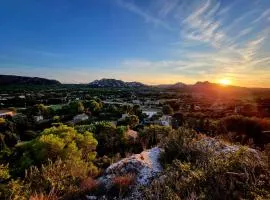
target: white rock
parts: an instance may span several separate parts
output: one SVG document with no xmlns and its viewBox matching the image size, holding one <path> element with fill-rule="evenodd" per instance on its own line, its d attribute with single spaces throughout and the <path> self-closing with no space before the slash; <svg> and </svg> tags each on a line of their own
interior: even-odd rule
<svg viewBox="0 0 270 200">
<path fill-rule="evenodd" d="M 99 199 L 95 196 L 87 196 L 85 197 L 89 200 L 96 200 Z"/>
<path fill-rule="evenodd" d="M 211 151 L 215 154 L 217 155 L 221 154 L 225 156 L 235 152 L 239 150 L 241 146 L 237 145 L 235 145 L 227 144 L 214 138 L 208 137 L 206 137 L 194 143 L 194 146 L 199 150 L 204 152 Z M 261 159 L 260 158 L 259 152 L 254 149 L 250 148 L 247 147 L 247 152 L 253 155 L 254 157 L 257 161 L 258 163 Z"/>
<path fill-rule="evenodd" d="M 152 179 L 158 175 L 158 173 L 162 171 L 162 167 L 159 161 L 160 154 L 163 150 L 157 147 L 156 147 L 149 150 L 143 152 L 139 154 L 136 154 L 130 157 L 123 159 L 107 168 L 104 175 L 99 179 L 99 182 L 104 185 L 106 189 L 110 189 L 112 187 L 112 183 L 113 179 L 114 178 L 118 176 L 132 173 L 135 174 L 135 184 L 134 189 L 138 188 L 140 186 L 149 184 Z"/>
</svg>

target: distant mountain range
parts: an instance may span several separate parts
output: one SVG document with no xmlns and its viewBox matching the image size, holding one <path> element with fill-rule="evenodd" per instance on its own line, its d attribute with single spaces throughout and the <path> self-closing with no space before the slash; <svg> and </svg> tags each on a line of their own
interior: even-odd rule
<svg viewBox="0 0 270 200">
<path fill-rule="evenodd" d="M 270 89 L 264 88 L 248 88 L 236 86 L 227 86 L 225 87 L 219 84 L 206 81 L 202 82 L 198 82 L 194 84 L 187 84 L 180 82 L 173 84 L 149 85 L 144 84 L 139 82 L 126 82 L 121 80 L 104 78 L 102 79 L 93 81 L 86 85 L 90 87 L 97 88 L 133 88 L 152 87 L 164 89 L 176 90 L 183 91 L 189 91 L 202 93 L 207 92 L 221 92 L 220 88 L 224 92 L 228 91 L 231 92 L 245 92 L 248 90 L 252 90 L 256 91 L 261 90 L 265 90 L 269 91 Z M 62 84 L 59 81 L 36 77 L 30 77 L 10 75 L 0 75 L 0 86 L 19 85 L 48 85 L 48 86 L 53 85 L 58 85 Z"/>
<path fill-rule="evenodd" d="M 33 77 L 18 76 L 12 75 L 0 75 L 0 86 L 15 85 L 57 85 L 61 84 L 59 81 L 55 80 L 51 80 L 43 78 Z"/>
<path fill-rule="evenodd" d="M 173 84 L 164 84 L 158 85 L 152 86 L 154 85 L 148 85 L 138 82 L 125 82 L 121 80 L 112 79 L 108 79 L 104 78 L 105 79 L 96 80 L 92 82 L 91 81 L 88 85 L 92 87 L 97 87 L 101 88 L 110 87 L 116 88 L 133 87 L 155 87 L 165 89 L 180 89 L 197 88 L 201 88 L 201 87 L 205 88 L 209 88 L 213 87 L 220 86 L 219 84 L 211 83 L 207 81 L 203 82 L 197 82 L 196 84 L 192 85 L 190 85 L 180 82 Z"/>
<path fill-rule="evenodd" d="M 116 88 L 132 88 L 145 87 L 146 85 L 142 83 L 138 82 L 125 82 L 121 80 L 111 79 L 102 79 L 100 80 L 96 80 L 90 83 L 89 84 L 90 87 L 94 87 L 105 88 L 109 87 Z"/>
</svg>

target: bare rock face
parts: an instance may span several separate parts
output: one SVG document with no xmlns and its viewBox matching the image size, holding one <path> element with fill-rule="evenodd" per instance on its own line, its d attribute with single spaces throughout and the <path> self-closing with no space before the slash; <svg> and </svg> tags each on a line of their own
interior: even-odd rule
<svg viewBox="0 0 270 200">
<path fill-rule="evenodd" d="M 149 184 L 151 180 L 157 176 L 162 170 L 162 167 L 159 161 L 160 154 L 163 150 L 157 147 L 156 147 L 149 150 L 143 152 L 139 154 L 136 154 L 128 158 L 123 159 L 120 161 L 111 165 L 111 166 L 107 168 L 104 175 L 98 180 L 101 185 L 104 185 L 107 190 L 109 190 L 112 186 L 112 181 L 115 177 L 124 175 L 129 174 L 134 174 L 135 176 L 135 184 L 134 188 L 145 185 Z"/>
</svg>

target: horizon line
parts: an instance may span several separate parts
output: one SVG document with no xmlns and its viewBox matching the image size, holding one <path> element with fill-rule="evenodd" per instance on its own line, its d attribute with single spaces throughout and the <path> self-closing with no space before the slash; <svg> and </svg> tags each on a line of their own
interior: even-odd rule
<svg viewBox="0 0 270 200">
<path fill-rule="evenodd" d="M 1 77 L 1 75 L 8 76 L 16 76 L 21 77 L 36 78 L 40 78 L 50 80 L 54 80 L 59 82 L 64 85 L 85 85 L 89 84 L 94 81 L 98 80 L 107 79 L 119 80 L 125 82 L 136 82 L 144 84 L 146 86 L 154 86 L 170 85 L 174 85 L 178 83 L 180 83 L 190 86 L 194 85 L 198 83 L 205 83 L 207 82 L 211 84 L 216 84 L 221 86 L 223 85 L 219 83 L 214 81 L 214 82 L 207 80 L 198 80 L 192 83 L 188 83 L 179 81 L 178 82 L 170 83 L 160 83 L 152 84 L 146 83 L 142 81 L 137 81 L 135 80 L 131 81 L 127 81 L 123 79 L 113 78 L 103 78 L 91 80 L 88 81 L 90 82 L 77 82 L 79 83 L 73 82 L 62 82 L 57 79 L 40 76 L 29 76 L 10 74 L 0 74 Z M 237 85 L 231 84 L 229 84 L 223 87 L 238 87 L 252 89 L 270 89 L 270 87 L 258 87 L 254 86 L 250 87 Z"/>
</svg>

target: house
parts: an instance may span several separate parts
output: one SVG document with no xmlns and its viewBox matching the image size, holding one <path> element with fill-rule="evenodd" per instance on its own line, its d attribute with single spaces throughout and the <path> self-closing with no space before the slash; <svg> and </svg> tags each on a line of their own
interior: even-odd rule
<svg viewBox="0 0 270 200">
<path fill-rule="evenodd" d="M 18 97 L 18 98 L 23 99 L 27 98 L 24 96 L 26 95 L 21 95 L 19 96 Z"/>
<path fill-rule="evenodd" d="M 150 105 L 154 106 L 158 106 L 160 103 L 160 101 L 159 100 L 146 100 L 144 103 L 144 105 L 152 106 Z"/>
<path fill-rule="evenodd" d="M 244 106 L 235 106 L 234 111 L 234 113 L 238 114 L 239 113 L 242 111 L 243 107 Z"/>
<path fill-rule="evenodd" d="M 194 108 L 195 111 L 197 111 L 201 110 L 201 107 L 199 105 L 195 105 Z"/>
<path fill-rule="evenodd" d="M 132 103 L 135 104 L 140 105 L 141 103 L 141 101 L 139 100 L 132 100 Z"/>
<path fill-rule="evenodd" d="M 88 120 L 89 119 L 88 115 L 84 114 L 78 114 L 80 115 L 76 115 L 73 119 L 73 122 L 76 123 Z"/>
<path fill-rule="evenodd" d="M 0 110 L 0 118 L 5 118 L 9 116 L 11 117 L 15 115 L 15 112 L 8 110 Z"/>
<path fill-rule="evenodd" d="M 34 120 L 37 122 L 39 122 L 43 120 L 44 119 L 42 115 L 36 115 L 38 116 L 34 116 Z"/>
<path fill-rule="evenodd" d="M 156 110 L 142 110 L 142 113 L 147 115 L 149 119 L 150 118 L 152 117 L 152 116 L 157 114 L 159 112 Z"/>
<path fill-rule="evenodd" d="M 123 114 L 122 115 L 120 119 L 118 119 L 118 122 L 123 121 L 126 119 L 127 116 L 128 118 L 129 114 L 125 114 L 127 113 Z"/>
<path fill-rule="evenodd" d="M 163 126 L 171 126 L 172 122 L 172 116 L 167 115 L 163 115 L 160 119 L 160 124 Z"/>
</svg>

